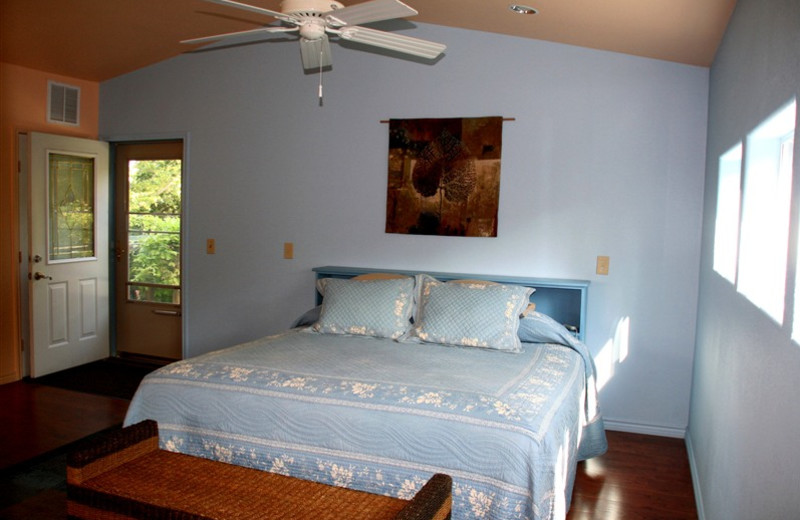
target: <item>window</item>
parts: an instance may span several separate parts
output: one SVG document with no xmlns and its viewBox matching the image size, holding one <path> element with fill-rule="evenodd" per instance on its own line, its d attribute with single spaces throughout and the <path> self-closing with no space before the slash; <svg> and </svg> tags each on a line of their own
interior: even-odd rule
<svg viewBox="0 0 800 520">
<path fill-rule="evenodd" d="M 95 248 L 94 181 L 95 167 L 94 158 L 48 152 L 48 263 L 95 259 Z"/>
<path fill-rule="evenodd" d="M 716 220 L 715 225 L 715 237 L 713 263 L 714 270 L 732 283 L 736 284 L 736 276 L 738 249 L 741 194 L 742 143 L 739 143 L 720 157 L 719 165 Z"/>
<path fill-rule="evenodd" d="M 180 304 L 181 214 L 181 159 L 167 159 L 163 160 L 128 160 L 129 183 L 128 216 L 128 300 Z"/>
<path fill-rule="evenodd" d="M 748 135 L 744 151 L 745 173 L 742 208 L 740 245 L 738 261 L 738 290 L 777 322 L 782 324 L 785 304 L 785 293 L 791 205 L 793 139 L 796 115 L 796 103 L 794 101 L 766 120 Z"/>
</svg>

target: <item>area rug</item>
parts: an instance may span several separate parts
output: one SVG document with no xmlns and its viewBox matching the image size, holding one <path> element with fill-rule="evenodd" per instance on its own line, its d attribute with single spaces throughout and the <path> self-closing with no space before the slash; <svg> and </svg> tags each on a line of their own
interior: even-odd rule
<svg viewBox="0 0 800 520">
<path fill-rule="evenodd" d="M 0 499 L 0 519 L 5 520 L 30 519 L 57 519 L 66 518 L 66 453 L 49 458 L 38 463 L 3 472 L 0 478 L 0 486 L 3 490 Z"/>
<path fill-rule="evenodd" d="M 120 424 L 93 434 L 29 461 L 4 470 L 0 474 L 0 520 L 66 519 L 66 461 L 68 453 L 94 441 L 99 436 L 105 435 L 110 431 L 121 428 Z"/>
<path fill-rule="evenodd" d="M 115 358 L 108 358 L 103 360 L 97 361 L 33 379 L 34 383 L 76 391 L 126 399 L 131 400 L 143 377 L 161 365 L 131 361 Z"/>
</svg>

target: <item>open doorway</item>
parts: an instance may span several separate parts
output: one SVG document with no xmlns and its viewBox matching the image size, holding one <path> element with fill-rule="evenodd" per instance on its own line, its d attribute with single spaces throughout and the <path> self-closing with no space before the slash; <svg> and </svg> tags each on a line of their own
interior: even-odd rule
<svg viewBox="0 0 800 520">
<path fill-rule="evenodd" d="M 183 144 L 182 140 L 114 143 L 115 196 L 114 235 L 115 350 L 118 356 L 167 361 L 182 359 L 182 286 L 181 257 Z"/>
</svg>

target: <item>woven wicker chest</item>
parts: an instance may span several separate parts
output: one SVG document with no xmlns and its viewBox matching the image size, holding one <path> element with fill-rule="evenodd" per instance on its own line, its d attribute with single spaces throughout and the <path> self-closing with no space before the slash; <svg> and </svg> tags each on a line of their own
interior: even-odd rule
<svg viewBox="0 0 800 520">
<path fill-rule="evenodd" d="M 120 520 L 132 519 L 179 520 L 299 519 L 442 520 L 450 518 L 452 481 L 448 475 L 435 474 L 410 501 L 322 484 L 162 450 L 158 446 L 158 429 L 155 421 L 145 421 L 117 431 L 69 455 L 67 470 L 68 498 L 67 507 L 69 518 L 91 520 L 99 519 Z"/>
</svg>

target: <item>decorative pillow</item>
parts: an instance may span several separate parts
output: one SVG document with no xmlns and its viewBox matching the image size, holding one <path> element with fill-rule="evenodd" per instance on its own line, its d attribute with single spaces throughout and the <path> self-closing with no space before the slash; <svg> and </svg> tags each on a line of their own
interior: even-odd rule
<svg viewBox="0 0 800 520">
<path fill-rule="evenodd" d="M 534 311 L 521 318 L 518 333 L 520 340 L 524 342 L 539 343 L 555 343 L 570 346 L 577 340 L 566 328 L 551 317 L 545 314 Z"/>
<path fill-rule="evenodd" d="M 498 284 L 474 283 L 444 283 L 426 275 L 418 275 L 418 299 L 414 325 L 407 336 L 409 340 L 493 349 L 514 352 L 520 351 L 521 345 L 517 334 L 522 310 L 526 307 L 533 289 L 528 287 Z"/>
<path fill-rule="evenodd" d="M 414 277 L 405 277 L 397 279 L 362 280 L 342 279 L 323 279 L 319 285 L 324 296 L 318 321 L 314 324 L 313 329 L 322 333 L 363 335 L 396 339 L 404 335 L 410 327 L 410 319 L 413 309 Z"/>
<path fill-rule="evenodd" d="M 454 283 L 486 285 L 498 285 L 499 282 L 490 281 L 486 280 L 474 279 L 455 279 L 447 282 L 448 283 Z M 536 305 L 534 302 L 530 302 L 525 309 L 521 312 L 520 317 L 526 316 L 528 314 L 535 311 Z M 531 290 L 535 293 L 535 288 Z"/>
</svg>

